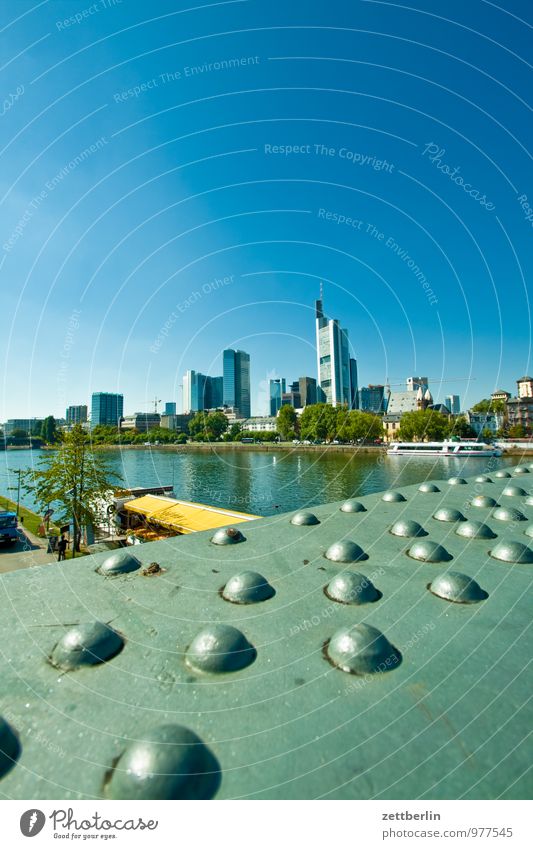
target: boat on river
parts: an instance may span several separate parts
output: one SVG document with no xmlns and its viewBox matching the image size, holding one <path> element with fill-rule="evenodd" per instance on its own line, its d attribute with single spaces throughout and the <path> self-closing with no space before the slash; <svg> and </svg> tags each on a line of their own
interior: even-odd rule
<svg viewBox="0 0 533 849">
<path fill-rule="evenodd" d="M 459 457 L 498 457 L 502 455 L 502 450 L 495 446 L 481 442 L 461 440 L 456 441 L 448 440 L 449 441 L 431 442 L 392 442 L 386 453 L 391 456 L 404 455 L 411 456 Z"/>
</svg>

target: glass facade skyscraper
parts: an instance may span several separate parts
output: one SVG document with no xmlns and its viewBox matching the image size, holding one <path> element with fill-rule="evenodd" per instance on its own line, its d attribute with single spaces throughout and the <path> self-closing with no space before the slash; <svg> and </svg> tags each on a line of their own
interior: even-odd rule
<svg viewBox="0 0 533 849">
<path fill-rule="evenodd" d="M 223 353 L 223 404 L 230 407 L 237 408 L 242 418 L 249 418 L 251 414 L 250 369 L 250 355 L 242 350 L 225 349 Z"/>
<path fill-rule="evenodd" d="M 91 413 L 91 429 L 98 425 L 106 425 L 119 426 L 120 422 L 123 417 L 124 398 L 122 394 L 98 392 L 92 394 Z"/>
<path fill-rule="evenodd" d="M 338 319 L 329 319 L 324 315 L 322 299 L 316 301 L 315 307 L 316 317 L 316 336 L 318 383 L 324 394 L 326 403 L 336 406 L 345 404 L 349 407 L 352 406 L 352 395 L 351 390 L 349 344 L 347 331 L 340 327 Z"/>
<path fill-rule="evenodd" d="M 190 369 L 183 377 L 183 408 L 185 413 L 194 412 L 221 407 L 223 402 L 222 397 L 222 390 L 223 380 L 222 376 L 211 377 Z"/>
<path fill-rule="evenodd" d="M 283 377 L 276 379 L 270 379 L 269 384 L 270 408 L 270 416 L 276 416 L 281 406 L 282 395 L 286 392 L 286 381 Z"/>
</svg>

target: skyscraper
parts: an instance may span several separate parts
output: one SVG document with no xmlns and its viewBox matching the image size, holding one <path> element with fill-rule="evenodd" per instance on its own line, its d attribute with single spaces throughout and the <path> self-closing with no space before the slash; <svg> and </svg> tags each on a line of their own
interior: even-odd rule
<svg viewBox="0 0 533 849">
<path fill-rule="evenodd" d="M 350 363 L 348 334 L 346 330 L 340 327 L 338 319 L 329 319 L 324 315 L 322 298 L 315 302 L 316 316 L 316 332 L 318 383 L 326 398 L 326 403 L 336 406 L 346 404 L 350 407 L 352 403 L 350 376 Z"/>
<path fill-rule="evenodd" d="M 176 414 L 176 402 L 167 402 L 166 401 L 163 415 L 168 416 L 175 416 Z"/>
<path fill-rule="evenodd" d="M 123 417 L 123 409 L 124 399 L 122 394 L 98 392 L 92 394 L 91 411 L 91 429 L 98 425 L 106 425 L 119 426 L 120 422 Z"/>
<path fill-rule="evenodd" d="M 72 425 L 86 423 L 88 415 L 88 410 L 87 405 L 70 405 L 66 411 L 66 421 L 67 425 L 72 426 Z"/>
<path fill-rule="evenodd" d="M 222 390 L 223 380 L 222 376 L 211 377 L 190 369 L 183 377 L 183 407 L 184 413 L 195 412 L 222 406 Z"/>
<path fill-rule="evenodd" d="M 277 379 L 270 379 L 269 384 L 270 414 L 272 416 L 276 416 L 281 406 L 282 395 L 286 392 L 286 380 L 282 377 Z"/>
<path fill-rule="evenodd" d="M 311 377 L 304 376 L 299 378 L 299 392 L 301 399 L 301 403 L 302 407 L 317 403 L 317 380 Z"/>
<path fill-rule="evenodd" d="M 237 408 L 242 418 L 249 418 L 251 414 L 250 387 L 250 357 L 248 353 L 239 350 L 227 349 L 223 353 L 223 404 L 230 407 Z"/>
<path fill-rule="evenodd" d="M 358 409 L 359 405 L 358 386 L 358 379 L 357 362 L 355 358 L 350 358 L 349 362 L 350 368 L 350 382 L 351 396 L 350 407 L 353 409 Z"/>
<path fill-rule="evenodd" d="M 453 415 L 459 415 L 460 411 L 460 399 L 459 395 L 450 395 L 445 396 L 445 404 Z"/>
</svg>

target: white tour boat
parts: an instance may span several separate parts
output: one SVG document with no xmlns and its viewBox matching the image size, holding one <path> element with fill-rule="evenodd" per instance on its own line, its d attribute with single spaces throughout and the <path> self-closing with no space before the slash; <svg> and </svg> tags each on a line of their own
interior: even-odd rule
<svg viewBox="0 0 533 849">
<path fill-rule="evenodd" d="M 446 457 L 489 457 L 494 456 L 498 457 L 502 455 L 501 449 L 486 443 L 465 441 L 452 441 L 432 442 L 421 442 L 417 443 L 407 442 L 393 442 L 386 452 L 390 455 L 431 456 Z"/>
</svg>

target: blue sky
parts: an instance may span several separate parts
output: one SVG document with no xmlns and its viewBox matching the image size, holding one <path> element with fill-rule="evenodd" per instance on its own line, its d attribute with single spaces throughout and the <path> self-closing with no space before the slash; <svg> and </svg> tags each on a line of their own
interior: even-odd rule
<svg viewBox="0 0 533 849">
<path fill-rule="evenodd" d="M 219 375 L 223 348 L 239 346 L 251 354 L 253 413 L 265 412 L 267 378 L 316 375 L 313 303 L 323 279 L 326 312 L 347 326 L 362 384 L 403 381 L 410 374 L 429 375 L 436 399 L 453 392 L 472 403 L 499 387 L 514 391 L 516 379 L 531 370 L 529 285 L 532 261 L 533 191 L 528 140 L 531 136 L 530 78 L 531 5 L 523 0 L 400 4 L 359 0 L 305 3 L 253 0 L 200 5 L 159 0 L 147 4 L 125 0 L 26 3 L 0 2 L 2 105 L 0 145 L 2 331 L 0 349 L 4 365 L 0 418 L 64 413 L 66 404 L 87 403 L 93 390 L 124 392 L 126 412 L 152 408 L 154 398 L 181 401 L 182 374 L 189 368 Z"/>
</svg>

